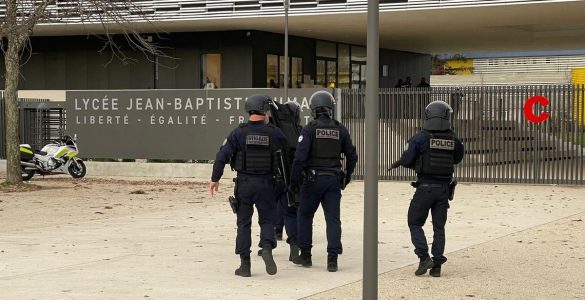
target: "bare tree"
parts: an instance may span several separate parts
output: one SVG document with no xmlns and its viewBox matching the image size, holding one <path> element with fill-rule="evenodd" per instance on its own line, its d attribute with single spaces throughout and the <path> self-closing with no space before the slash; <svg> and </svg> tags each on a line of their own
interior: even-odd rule
<svg viewBox="0 0 585 300">
<path fill-rule="evenodd" d="M 152 59 L 149 54 L 156 56 L 164 56 L 157 46 L 145 38 L 141 36 L 136 24 L 152 24 L 140 6 L 136 5 L 133 0 L 82 0 L 78 1 L 68 0 L 6 0 L 5 16 L 0 15 L 0 46 L 5 56 L 5 97 L 7 164 L 7 181 L 13 185 L 22 182 L 19 154 L 19 138 L 18 89 L 21 64 L 26 58 L 27 49 L 30 45 L 30 38 L 35 28 L 40 24 L 55 24 L 67 22 L 72 22 L 86 24 L 90 27 L 98 27 L 104 42 L 104 48 L 110 48 L 113 57 L 124 61 L 131 59 L 124 54 L 113 35 L 121 35 L 132 49 L 144 53 L 148 59 Z"/>
</svg>

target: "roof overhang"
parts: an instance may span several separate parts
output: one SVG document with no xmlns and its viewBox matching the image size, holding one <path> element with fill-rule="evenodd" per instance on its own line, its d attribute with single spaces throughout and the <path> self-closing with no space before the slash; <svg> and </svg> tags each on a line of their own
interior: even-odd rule
<svg viewBox="0 0 585 300">
<path fill-rule="evenodd" d="M 585 49 L 585 23 L 582 16 L 585 11 L 585 1 L 569 2 L 543 3 L 473 7 L 424 9 L 416 10 L 386 11 L 380 12 L 380 46 L 384 48 L 423 53 L 514 51 L 554 50 L 565 49 Z M 366 45 L 367 13 L 333 13 L 331 14 L 301 15 L 289 15 L 289 35 Z M 135 24 L 140 31 L 158 31 L 175 32 L 241 30 L 256 30 L 280 33 L 284 33 L 284 17 L 279 16 L 260 17 L 159 21 L 154 24 Z M 102 25 L 59 24 L 61 25 L 40 25 L 35 28 L 35 35 L 71 35 L 103 33 Z"/>
</svg>

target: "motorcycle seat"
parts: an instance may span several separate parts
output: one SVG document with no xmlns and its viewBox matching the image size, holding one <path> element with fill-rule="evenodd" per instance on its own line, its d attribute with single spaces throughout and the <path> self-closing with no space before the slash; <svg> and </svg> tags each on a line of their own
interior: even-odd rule
<svg viewBox="0 0 585 300">
<path fill-rule="evenodd" d="M 47 152 L 43 151 L 35 150 L 34 152 L 37 154 L 42 155 L 42 156 L 47 155 Z"/>
</svg>

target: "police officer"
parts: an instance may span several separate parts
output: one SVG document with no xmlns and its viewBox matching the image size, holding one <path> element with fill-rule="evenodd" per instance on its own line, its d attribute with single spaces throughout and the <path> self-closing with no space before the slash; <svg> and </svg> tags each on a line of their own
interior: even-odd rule
<svg viewBox="0 0 585 300">
<path fill-rule="evenodd" d="M 290 246 L 289 262 L 299 255 L 299 249 L 297 243 L 297 206 L 289 206 L 286 185 L 283 177 L 281 180 L 277 181 L 274 187 L 275 198 L 277 199 L 278 204 L 277 209 L 275 229 L 275 235 L 277 240 L 282 240 L 283 229 L 286 229 L 287 235 L 286 241 Z M 299 133 L 302 129 L 300 125 L 300 117 L 301 109 L 298 103 L 294 102 L 288 102 L 284 104 L 291 113 L 291 117 L 296 125 Z M 297 138 L 293 141 L 288 141 L 290 157 L 288 162 L 283 163 L 289 163 L 288 170 L 291 170 L 292 160 L 296 148 Z M 258 256 L 262 256 L 262 249 L 259 249 Z M 277 116 L 272 116 L 271 120 L 276 117 Z M 290 145 L 292 144 L 296 145 L 293 147 Z"/>
<path fill-rule="evenodd" d="M 341 191 L 349 182 L 358 158 L 347 129 L 340 123 L 332 118 L 334 99 L 332 95 L 325 91 L 318 91 L 311 96 L 310 101 L 311 114 L 314 120 L 304 127 L 299 138 L 291 173 L 291 188 L 295 191 L 300 184 L 300 204 L 298 212 L 298 233 L 297 240 L 302 254 L 292 261 L 305 267 L 312 266 L 311 252 L 312 244 L 312 224 L 314 215 L 320 203 L 325 213 L 327 239 L 328 243 L 327 250 L 328 254 L 327 265 L 328 271 L 335 272 L 338 268 L 337 261 L 338 255 L 342 254 L 340 210 Z M 346 158 L 346 174 L 342 172 L 341 156 L 342 152 Z"/>
<path fill-rule="evenodd" d="M 238 202 L 237 217 L 237 233 L 235 254 L 240 255 L 241 265 L 235 272 L 236 276 L 251 277 L 250 267 L 251 229 L 252 216 L 255 204 L 258 211 L 260 229 L 260 240 L 259 245 L 262 249 L 262 257 L 266 265 L 267 274 L 274 275 L 278 271 L 272 255 L 272 249 L 276 247 L 274 232 L 276 209 L 276 203 L 273 192 L 274 180 L 274 171 L 276 167 L 276 151 L 282 148 L 286 143 L 286 137 L 280 129 L 268 124 L 267 112 L 269 108 L 270 97 L 263 95 L 255 95 L 248 98 L 245 103 L 245 109 L 250 115 L 248 123 L 241 124 L 230 133 L 218 152 L 213 167 L 213 172 L 209 187 L 211 195 L 218 190 L 220 179 L 223 173 L 224 167 L 229 161 L 237 174 L 235 195 Z"/>
<path fill-rule="evenodd" d="M 450 184 L 453 178 L 454 166 L 462 160 L 464 153 L 464 147 L 451 128 L 451 116 L 453 111 L 447 103 L 442 101 L 434 101 L 425 108 L 425 119 L 423 125 L 423 130 L 414 135 L 409 141 L 407 148 L 402 155 L 399 161 L 395 162 L 392 167 L 404 166 L 415 170 L 417 174 L 417 182 L 412 184 L 417 188 L 408 211 L 408 222 L 412 242 L 415 248 L 415 254 L 421 259 L 415 275 L 423 275 L 431 268 L 430 275 L 436 277 L 440 277 L 441 265 L 448 259 L 444 256 L 445 240 L 445 227 L 449 205 L 450 192 L 455 188 Z M 431 210 L 434 237 L 431 251 L 433 258 L 429 257 L 427 241 L 423 230 L 423 226 Z"/>
</svg>

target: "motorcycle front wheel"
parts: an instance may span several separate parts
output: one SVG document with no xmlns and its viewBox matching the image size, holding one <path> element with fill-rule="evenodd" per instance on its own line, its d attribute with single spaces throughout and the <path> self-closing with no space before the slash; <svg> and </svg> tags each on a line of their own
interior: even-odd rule
<svg viewBox="0 0 585 300">
<path fill-rule="evenodd" d="M 68 170 L 69 174 L 74 178 L 79 179 L 79 178 L 83 178 L 86 174 L 86 167 L 83 161 L 81 160 L 75 160 L 69 165 Z"/>
<path fill-rule="evenodd" d="M 21 167 L 22 176 L 22 180 L 25 181 L 29 181 L 34 176 L 35 172 L 34 170 L 26 170 L 25 167 Z"/>
</svg>

